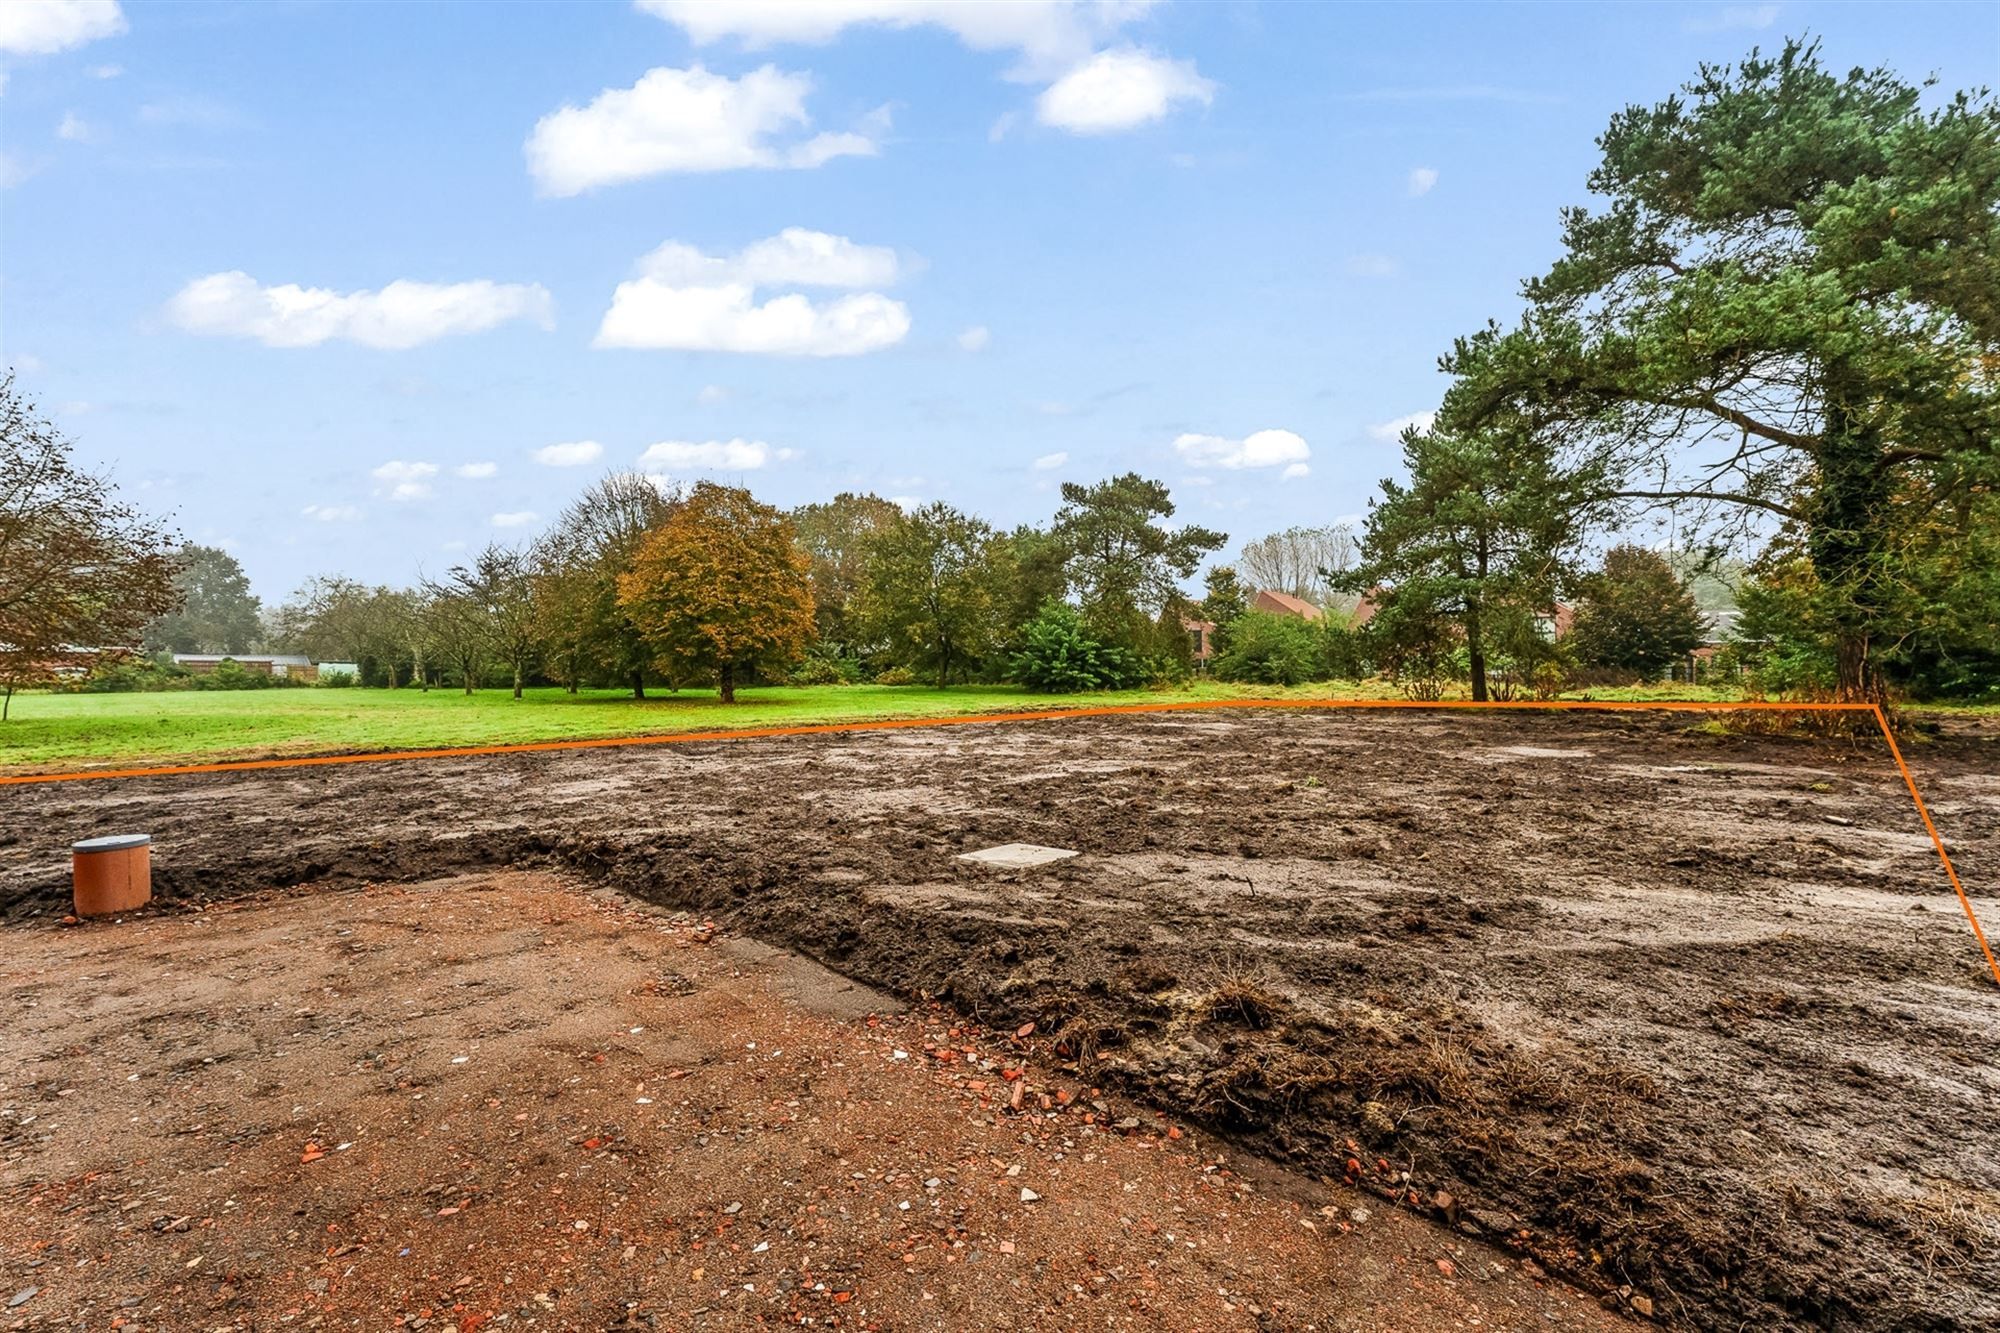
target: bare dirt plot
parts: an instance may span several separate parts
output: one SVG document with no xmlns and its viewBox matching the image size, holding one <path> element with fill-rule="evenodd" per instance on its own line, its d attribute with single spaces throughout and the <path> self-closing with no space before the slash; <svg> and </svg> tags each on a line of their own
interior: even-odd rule
<svg viewBox="0 0 2000 1333">
<path fill-rule="evenodd" d="M 1690 735 L 1685 717 L 1303 714 L 1106 719 L 634 751 L 34 789 L 7 795 L 0 902 L 13 917 L 59 910 L 69 839 L 121 829 L 153 831 L 168 894 L 194 896 L 329 878 L 417 878 L 485 865 L 560 864 L 660 902 L 696 908 L 908 996 L 928 991 L 1002 1028 L 1033 1020 L 1103 1081 L 1155 1100 L 1279 1158 L 1443 1214 L 1688 1327 L 1973 1329 L 2000 1323 L 1999 1000 L 1880 744 L 1828 745 Z M 2000 873 L 2000 746 L 1976 731 L 1926 746 L 1912 758 L 1975 891 Z M 956 861 L 956 853 L 1013 840 L 1080 849 L 1079 858 L 1013 876 Z"/>
<path fill-rule="evenodd" d="M 1618 1322 L 1575 1291 L 1525 1275 L 1513 1258 L 1347 1191 L 1277 1171 L 1048 1068 L 1034 1039 L 973 1028 L 933 1004 L 911 1011 L 801 959 L 541 874 L 501 873 L 366 890 L 257 898 L 108 925 L 17 932 L 0 973 L 14 1017 L 0 1067 L 0 1248 L 10 1327 L 486 1329 L 739 1328 L 766 1322 L 905 1329 L 1046 1328 L 1605 1329 Z"/>
</svg>

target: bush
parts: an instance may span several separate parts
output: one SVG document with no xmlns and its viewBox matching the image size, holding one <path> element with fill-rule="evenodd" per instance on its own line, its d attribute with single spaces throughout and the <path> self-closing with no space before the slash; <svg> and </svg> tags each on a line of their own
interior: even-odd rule
<svg viewBox="0 0 2000 1333">
<path fill-rule="evenodd" d="M 1325 679 L 1341 679 L 1358 682 L 1366 678 L 1370 668 L 1368 646 L 1364 632 L 1330 615 L 1321 624 L 1321 660 Z"/>
<path fill-rule="evenodd" d="M 917 678 L 914 672 L 903 666 L 894 666 L 880 672 L 875 677 L 875 684 L 890 686 L 904 686 L 916 684 Z"/>
<path fill-rule="evenodd" d="M 1039 692 L 1060 693 L 1131 688 L 1145 683 L 1155 675 L 1154 665 L 1125 647 L 1102 642 L 1086 628 L 1078 611 L 1064 602 L 1050 602 L 1022 629 L 1016 650 L 1009 657 L 1009 675 L 1017 682 Z"/>
<path fill-rule="evenodd" d="M 318 684 L 328 688 L 348 688 L 356 686 L 359 682 L 355 673 L 345 671 L 336 670 L 319 673 Z"/>
<path fill-rule="evenodd" d="M 1215 676 L 1227 681 L 1291 686 L 1324 677 L 1324 638 L 1315 624 L 1301 619 L 1250 611 L 1231 623 L 1228 636 L 1229 647 L 1214 660 Z"/>
<path fill-rule="evenodd" d="M 152 659 L 140 657 L 105 657 L 98 660 L 85 678 L 67 687 L 78 692 L 91 693 L 157 692 L 189 688 L 188 673 Z"/>
<path fill-rule="evenodd" d="M 1382 673 L 1409 699 L 1429 702 L 1441 699 L 1450 684 L 1463 676 L 1463 652 L 1452 621 L 1428 601 L 1389 594 L 1364 631 L 1370 656 Z"/>
<path fill-rule="evenodd" d="M 790 675 L 790 684 L 801 686 L 831 685 L 856 683 L 860 676 L 860 665 L 855 659 L 842 655 L 836 647 L 822 642 L 809 647 L 799 667 Z"/>
<path fill-rule="evenodd" d="M 1838 677 L 1837 661 L 1831 647 L 1813 643 L 1784 642 L 1762 647 L 1751 663 L 1750 675 L 1753 688 L 1761 693 L 1781 697 L 1814 698 L 1830 696 L 1836 688 Z"/>
<path fill-rule="evenodd" d="M 247 669 L 232 659 L 224 658 L 212 671 L 205 673 L 192 673 L 189 679 L 190 687 L 198 691 L 224 691 L 265 689 L 284 686 L 295 683 L 289 677 L 279 678 L 266 672 Z"/>
</svg>

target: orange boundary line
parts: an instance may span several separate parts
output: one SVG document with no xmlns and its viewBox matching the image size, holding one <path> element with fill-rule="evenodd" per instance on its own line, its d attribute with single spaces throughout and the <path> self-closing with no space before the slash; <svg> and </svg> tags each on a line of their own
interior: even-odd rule
<svg viewBox="0 0 2000 1333">
<path fill-rule="evenodd" d="M 619 736 L 481 746 L 454 747 L 37 774 L 0 776 L 0 787 L 91 780 L 173 776 L 351 764 L 660 745 L 1088 717 L 1229 709 L 1420 710 L 1476 709 L 1497 710 L 1864 712 L 1873 714 L 1997 984 L 2000 980 L 2000 965 L 1879 704 L 1820 702 L 1583 701 L 1538 701 L 1295 700 L 1246 698 L 1171 702 L 945 716 Z"/>
</svg>

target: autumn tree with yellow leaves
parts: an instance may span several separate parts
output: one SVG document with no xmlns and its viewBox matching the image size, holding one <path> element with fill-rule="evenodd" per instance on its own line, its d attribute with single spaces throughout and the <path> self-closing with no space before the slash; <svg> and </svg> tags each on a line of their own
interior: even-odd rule
<svg viewBox="0 0 2000 1333">
<path fill-rule="evenodd" d="M 815 631 L 810 558 L 799 548 L 792 522 L 778 509 L 758 502 L 747 490 L 705 482 L 697 483 L 678 507 L 643 539 L 630 569 L 618 578 L 618 603 L 671 674 L 713 673 L 722 703 L 733 703 L 736 682 L 763 663 L 781 662 L 800 655 Z"/>
</svg>

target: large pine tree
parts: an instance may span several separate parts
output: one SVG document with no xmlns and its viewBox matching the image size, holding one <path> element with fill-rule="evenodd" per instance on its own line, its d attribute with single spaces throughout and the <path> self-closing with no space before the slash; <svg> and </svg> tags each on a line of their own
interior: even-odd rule
<svg viewBox="0 0 2000 1333">
<path fill-rule="evenodd" d="M 1603 160 L 1588 181 L 1603 207 L 1565 210 L 1562 258 L 1524 290 L 1531 306 L 1515 331 L 1490 330 L 1460 342 L 1445 367 L 1463 377 L 1447 400 L 1444 423 L 1463 430 L 1497 413 L 1526 416 L 1545 434 L 1604 463 L 1617 497 L 1638 506 L 1690 507 L 1788 523 L 1798 532 L 1829 614 L 1842 693 L 1859 697 L 1876 689 L 1878 647 L 1910 632 L 1895 591 L 1912 573 L 1899 522 L 1931 508 L 1977 512 L 1967 501 L 2000 481 L 2000 108 L 1988 93 L 1934 96 L 1884 70 L 1828 71 L 1814 45 L 1792 41 L 1774 58 L 1755 53 L 1736 66 L 1705 66 L 1683 96 L 1620 112 L 1600 140 Z M 1926 560 L 1959 561 L 1985 548 L 1927 549 Z"/>
</svg>

